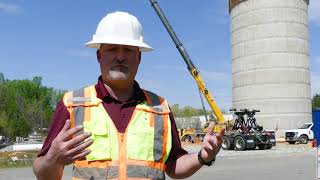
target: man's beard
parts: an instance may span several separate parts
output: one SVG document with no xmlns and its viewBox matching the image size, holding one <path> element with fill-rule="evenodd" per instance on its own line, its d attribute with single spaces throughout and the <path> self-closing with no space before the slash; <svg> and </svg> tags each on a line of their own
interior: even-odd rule
<svg viewBox="0 0 320 180">
<path fill-rule="evenodd" d="M 109 74 L 109 79 L 112 80 L 127 80 L 129 77 L 129 72 L 122 72 L 118 70 L 110 70 L 108 74 Z"/>
</svg>

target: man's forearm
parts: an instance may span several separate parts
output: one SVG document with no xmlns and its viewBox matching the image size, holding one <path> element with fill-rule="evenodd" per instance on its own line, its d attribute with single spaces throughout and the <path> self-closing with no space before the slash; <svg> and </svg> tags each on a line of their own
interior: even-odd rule
<svg viewBox="0 0 320 180">
<path fill-rule="evenodd" d="M 41 156 L 41 157 L 36 158 L 34 162 L 33 163 L 33 169 L 36 176 L 38 180 L 58 180 L 62 178 L 64 166 L 55 164 L 54 163 L 49 161 L 45 156 Z"/>
<path fill-rule="evenodd" d="M 176 161 L 168 162 L 166 169 L 166 171 L 167 175 L 174 179 L 181 179 L 186 178 L 192 175 L 199 170 L 202 166 L 202 164 L 200 164 L 198 160 L 197 153 L 194 153 L 190 154 L 186 154 L 177 159 Z"/>
</svg>

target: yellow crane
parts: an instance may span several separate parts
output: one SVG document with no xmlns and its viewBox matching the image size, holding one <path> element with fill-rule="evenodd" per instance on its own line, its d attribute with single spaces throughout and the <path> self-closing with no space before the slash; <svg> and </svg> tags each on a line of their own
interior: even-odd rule
<svg viewBox="0 0 320 180">
<path fill-rule="evenodd" d="M 209 104 L 216 117 L 218 121 L 218 125 L 215 126 L 214 132 L 219 132 L 220 129 L 224 126 L 225 122 L 225 121 L 224 117 L 213 98 L 212 94 L 211 93 L 206 87 L 204 82 L 199 72 L 195 66 L 194 65 L 186 50 L 183 46 L 183 45 L 178 38 L 169 22 L 165 16 L 158 3 L 156 0 L 150 0 L 151 5 L 154 9 L 168 32 L 175 44 L 182 57 L 185 62 L 190 73 L 196 82 L 201 92 L 202 93 Z"/>
</svg>

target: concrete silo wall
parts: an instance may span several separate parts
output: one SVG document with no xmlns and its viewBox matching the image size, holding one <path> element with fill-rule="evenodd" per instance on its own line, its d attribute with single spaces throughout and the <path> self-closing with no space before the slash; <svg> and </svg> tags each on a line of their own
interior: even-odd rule
<svg viewBox="0 0 320 180">
<path fill-rule="evenodd" d="M 257 115 L 258 123 L 269 129 L 279 128 L 278 136 L 282 136 L 285 129 L 295 128 L 305 122 L 311 121 L 311 106 L 310 83 L 309 58 L 308 0 L 229 0 L 230 5 L 232 58 L 233 90 L 233 108 L 252 108 L 262 110 Z"/>
</svg>

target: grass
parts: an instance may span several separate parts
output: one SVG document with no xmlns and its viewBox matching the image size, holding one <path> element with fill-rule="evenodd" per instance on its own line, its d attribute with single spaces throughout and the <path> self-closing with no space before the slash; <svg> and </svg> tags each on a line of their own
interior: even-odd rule
<svg viewBox="0 0 320 180">
<path fill-rule="evenodd" d="M 28 151 L 24 152 L 0 152 L 0 168 L 15 168 L 24 167 L 28 167 L 32 166 L 33 161 L 37 156 L 38 151 Z M 16 158 L 18 159 L 14 161 L 12 158 L 12 157 Z"/>
</svg>

